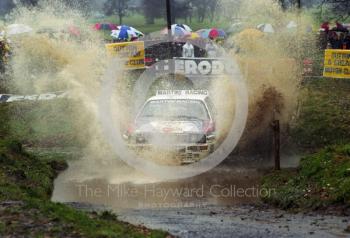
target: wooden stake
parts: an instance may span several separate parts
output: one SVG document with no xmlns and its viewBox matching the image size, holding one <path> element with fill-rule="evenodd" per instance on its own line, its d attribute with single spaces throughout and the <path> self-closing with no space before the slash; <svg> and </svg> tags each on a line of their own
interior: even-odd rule
<svg viewBox="0 0 350 238">
<path fill-rule="evenodd" d="M 273 123 L 273 138 L 274 156 L 275 166 L 275 170 L 280 170 L 280 124 L 279 120 L 274 120 Z"/>
</svg>

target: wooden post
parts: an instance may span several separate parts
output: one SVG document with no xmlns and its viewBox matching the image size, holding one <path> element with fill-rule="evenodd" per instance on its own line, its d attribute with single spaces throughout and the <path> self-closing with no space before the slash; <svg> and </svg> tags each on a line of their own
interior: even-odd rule
<svg viewBox="0 0 350 238">
<path fill-rule="evenodd" d="M 273 145 L 275 168 L 275 170 L 280 170 L 280 124 L 279 120 L 274 120 L 273 123 Z"/>
</svg>

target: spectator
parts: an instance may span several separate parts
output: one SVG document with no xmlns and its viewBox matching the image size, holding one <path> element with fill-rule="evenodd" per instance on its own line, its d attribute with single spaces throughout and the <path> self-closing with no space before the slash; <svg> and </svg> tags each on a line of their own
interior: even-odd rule
<svg viewBox="0 0 350 238">
<path fill-rule="evenodd" d="M 328 32 L 330 29 L 329 22 L 324 22 L 323 24 L 322 22 L 321 29 L 327 33 L 328 33 Z"/>
<path fill-rule="evenodd" d="M 184 46 L 183 44 L 182 51 L 182 57 L 189 58 L 194 58 L 195 56 L 194 50 L 194 46 L 188 41 L 187 40 Z"/>
<path fill-rule="evenodd" d="M 350 50 L 350 35 L 348 34 L 347 34 L 344 40 L 343 45 L 343 49 L 344 47 L 345 45 L 345 49 Z"/>
<path fill-rule="evenodd" d="M 209 58 L 213 58 L 217 57 L 217 47 L 212 40 L 209 40 L 205 47 L 207 53 L 207 57 Z"/>
<path fill-rule="evenodd" d="M 330 31 L 329 34 L 329 41 L 332 47 L 332 49 L 341 49 L 342 47 L 342 43 L 340 37 L 337 33 L 338 32 L 332 31 Z"/>
</svg>

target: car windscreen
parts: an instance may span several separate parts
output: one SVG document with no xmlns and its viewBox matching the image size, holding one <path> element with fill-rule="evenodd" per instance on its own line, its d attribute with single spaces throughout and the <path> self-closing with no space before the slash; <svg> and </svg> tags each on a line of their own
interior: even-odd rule
<svg viewBox="0 0 350 238">
<path fill-rule="evenodd" d="M 144 107 L 138 118 L 141 119 L 153 118 L 158 119 L 183 120 L 208 120 L 209 118 L 207 110 L 203 102 L 198 100 L 176 100 L 170 99 L 168 100 L 153 100 L 148 102 Z"/>
</svg>

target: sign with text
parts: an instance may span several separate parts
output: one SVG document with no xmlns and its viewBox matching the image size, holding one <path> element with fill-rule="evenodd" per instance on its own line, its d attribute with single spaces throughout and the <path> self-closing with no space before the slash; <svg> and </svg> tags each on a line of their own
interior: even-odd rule
<svg viewBox="0 0 350 238">
<path fill-rule="evenodd" d="M 116 43 L 106 44 L 106 48 L 109 54 L 113 56 L 117 56 L 121 58 L 126 60 L 126 68 L 129 69 L 140 69 L 145 68 L 145 49 L 144 42 L 142 41 L 135 41 L 133 42 L 126 42 Z"/>
<path fill-rule="evenodd" d="M 339 78 L 350 78 L 350 50 L 341 50 L 327 49 L 326 51 L 325 49 L 324 70 L 323 75 L 324 77 Z"/>
<path fill-rule="evenodd" d="M 226 71 L 225 63 L 222 59 L 212 58 L 174 58 L 174 65 L 175 63 L 174 69 L 175 73 L 194 76 L 198 76 L 209 75 L 207 76 L 223 75 Z"/>
<path fill-rule="evenodd" d="M 32 95 L 24 95 L 4 94 L 0 94 L 0 103 L 6 103 L 22 101 L 44 101 L 57 99 L 64 98 L 68 98 L 69 96 L 68 92 L 51 92 L 53 93 L 48 93 Z"/>
</svg>

